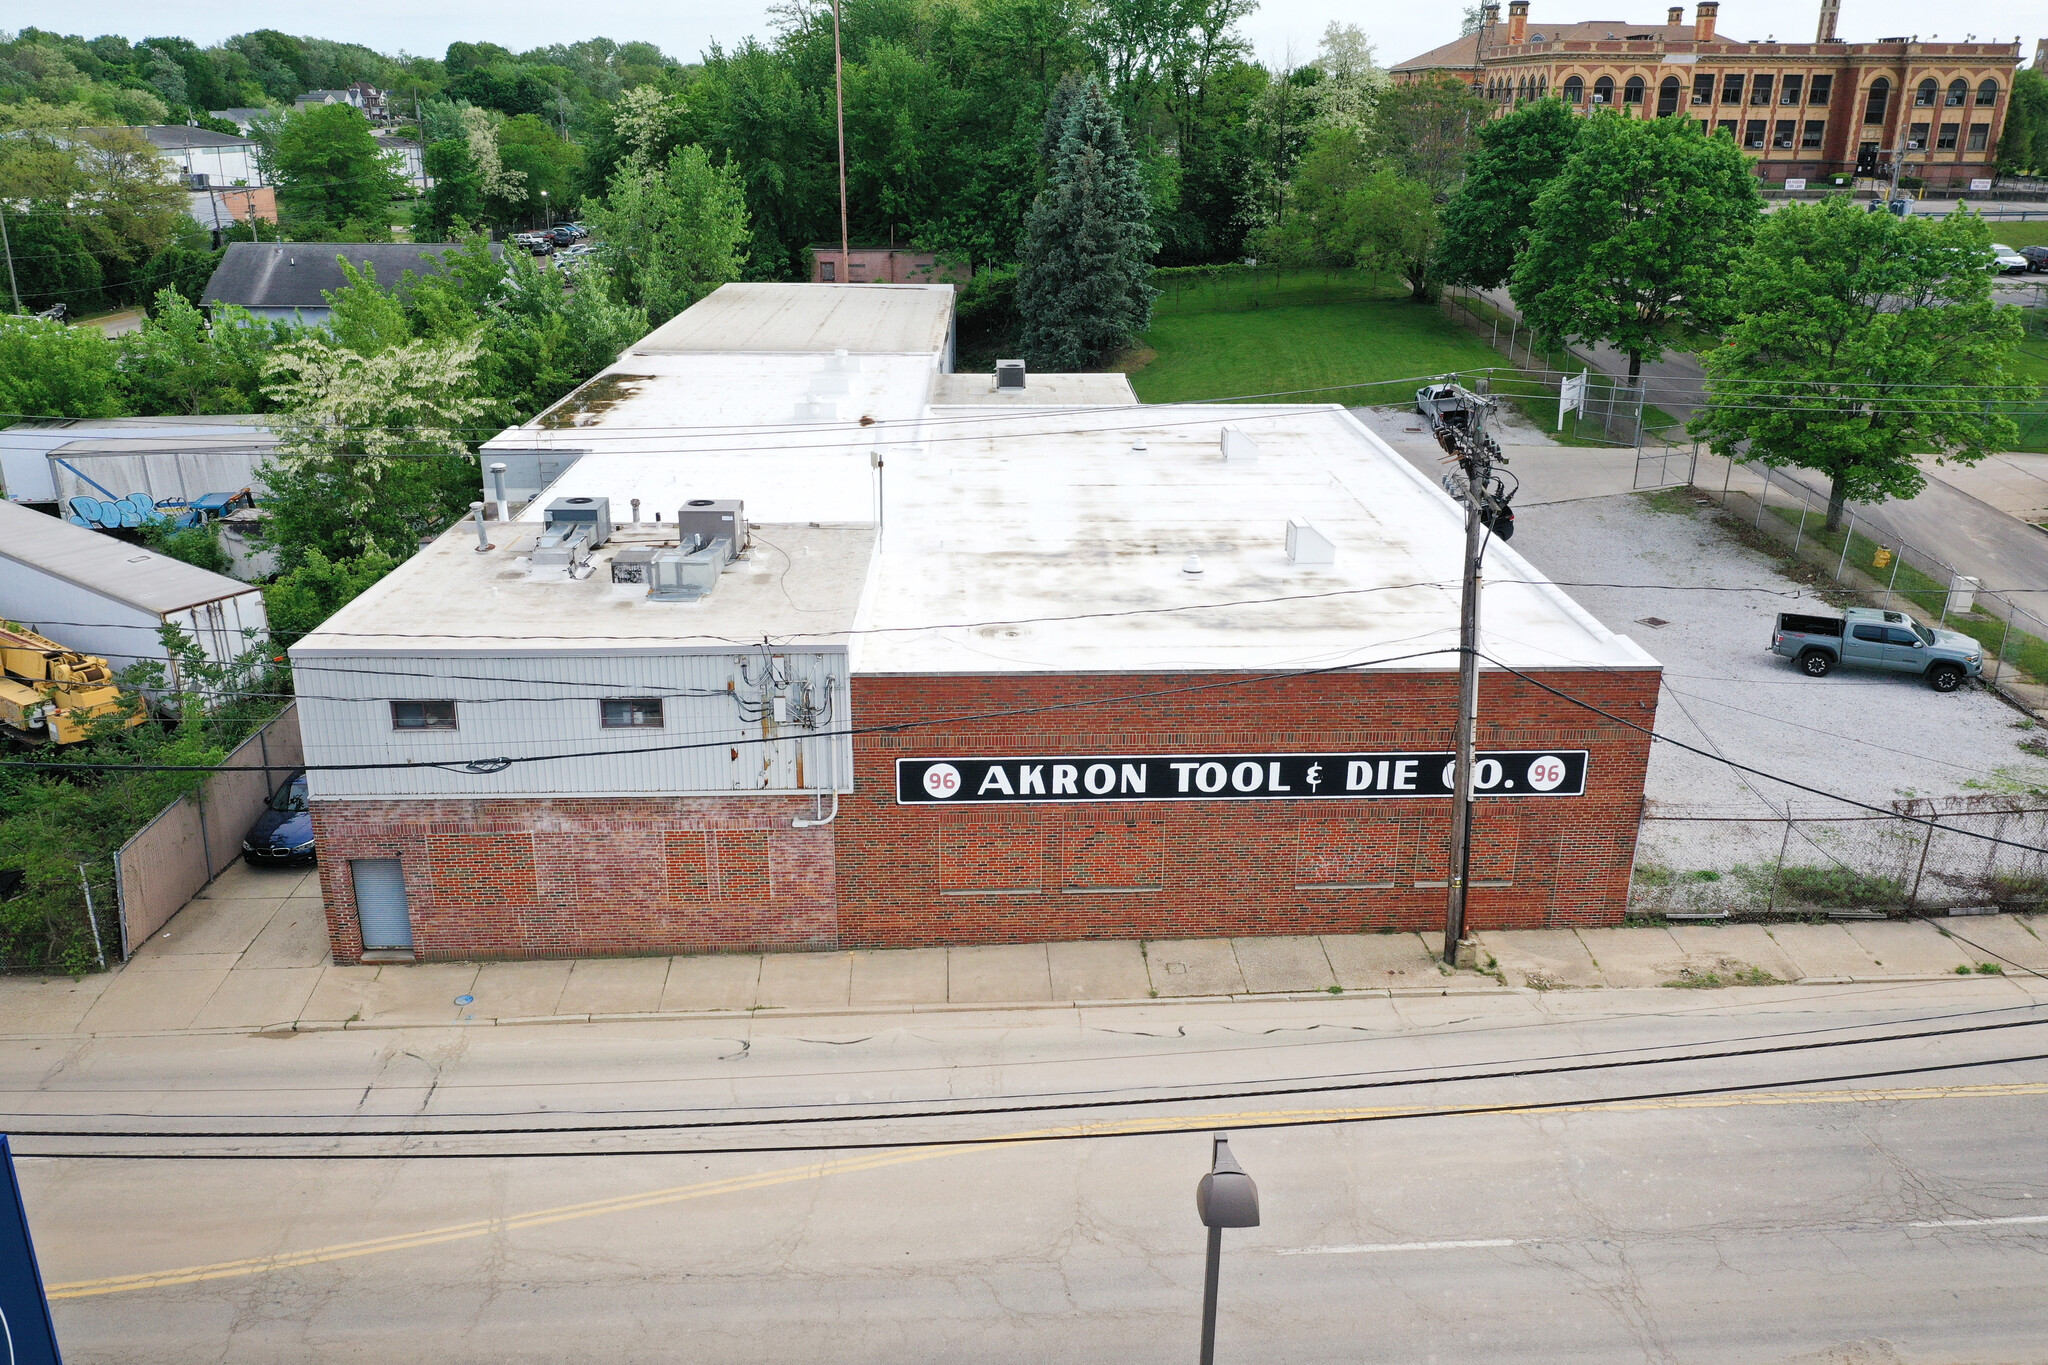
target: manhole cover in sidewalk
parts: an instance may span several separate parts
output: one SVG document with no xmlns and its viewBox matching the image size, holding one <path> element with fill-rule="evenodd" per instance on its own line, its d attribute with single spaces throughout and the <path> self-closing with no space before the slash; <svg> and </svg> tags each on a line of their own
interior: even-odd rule
<svg viewBox="0 0 2048 1365">
<path fill-rule="evenodd" d="M 1654 628 L 1660 628 L 1670 623 L 1665 619 L 1652 616 L 1638 619 L 1637 623 Z"/>
</svg>

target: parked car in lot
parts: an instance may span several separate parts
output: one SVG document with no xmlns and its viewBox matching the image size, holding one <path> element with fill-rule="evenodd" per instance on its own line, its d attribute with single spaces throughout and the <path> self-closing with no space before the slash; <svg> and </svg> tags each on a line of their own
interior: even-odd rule
<svg viewBox="0 0 2048 1365">
<path fill-rule="evenodd" d="M 540 232 L 516 233 L 512 239 L 513 244 L 535 255 L 548 255 L 554 252 L 556 245 L 551 236 Z"/>
<path fill-rule="evenodd" d="M 2023 254 L 2009 246 L 1993 242 L 1991 248 L 1996 268 L 2002 273 L 2023 273 L 2030 269 L 2030 262 Z"/>
<path fill-rule="evenodd" d="M 549 235 L 558 247 L 569 247 L 587 235 L 573 225 L 565 224 L 549 229 Z"/>
<path fill-rule="evenodd" d="M 1922 676 L 1936 691 L 1951 692 L 1982 671 L 1982 647 L 1976 640 L 1958 632 L 1934 629 L 1915 622 L 1901 612 L 1869 608 L 1851 608 L 1841 618 L 1780 613 L 1771 640 L 1771 652 L 1792 660 L 1810 677 L 1822 678 L 1840 664 Z"/>
<path fill-rule="evenodd" d="M 300 770 L 292 775 L 271 797 L 265 811 L 242 841 L 244 860 L 255 866 L 301 865 L 315 863 L 314 835 L 310 815 L 306 772 Z"/>
<path fill-rule="evenodd" d="M 2048 273 L 2048 246 L 2028 246 L 2018 248 L 2019 254 L 2027 260 L 2030 271 Z"/>
</svg>

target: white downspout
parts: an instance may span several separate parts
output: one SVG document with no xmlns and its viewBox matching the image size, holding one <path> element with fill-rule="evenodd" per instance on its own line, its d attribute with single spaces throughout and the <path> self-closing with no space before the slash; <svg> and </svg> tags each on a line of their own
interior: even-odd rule
<svg viewBox="0 0 2048 1365">
<path fill-rule="evenodd" d="M 831 813 L 809 818 L 797 817 L 792 822 L 792 828 L 805 829 L 825 826 L 830 824 L 837 818 L 839 803 L 839 794 L 835 791 L 831 797 Z M 814 809 L 822 809 L 821 804 L 814 797 Z"/>
</svg>

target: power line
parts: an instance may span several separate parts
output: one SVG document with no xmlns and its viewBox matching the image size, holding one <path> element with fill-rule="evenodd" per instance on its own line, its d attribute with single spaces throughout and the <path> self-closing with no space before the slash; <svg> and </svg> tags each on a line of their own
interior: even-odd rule
<svg viewBox="0 0 2048 1365">
<path fill-rule="evenodd" d="M 1153 1126 L 1085 1127 L 978 1137 L 650 1149 L 485 1152 L 463 1151 L 414 1151 L 366 1153 L 216 1152 L 16 1152 L 16 1157 L 55 1160 L 199 1161 L 352 1161 L 491 1160 L 788 1154 L 929 1148 L 966 1149 L 1166 1135 L 1209 1124 L 1210 1116 L 1150 1119 Z M 1309 1128 L 1449 1117 L 1505 1116 L 1738 1094 L 2015 1065 L 2048 1060 L 2047 1053 L 1763 1082 L 1733 1083 L 1616 1096 L 1295 1117 L 1229 1116 L 1232 1131 Z M 1132 1119 L 1126 1125 L 1145 1124 L 1148 1120 Z"/>
<path fill-rule="evenodd" d="M 1102 1098 L 1046 1103 L 721 1120 L 684 1120 L 656 1123 L 567 1125 L 479 1128 L 316 1129 L 255 1131 L 8 1129 L 9 1136 L 103 1139 L 217 1139 L 221 1140 L 518 1136 L 688 1131 L 803 1126 L 828 1123 L 878 1123 L 911 1119 L 987 1117 L 1300 1096 L 1483 1081 L 1524 1079 L 1838 1049 L 1845 1047 L 1952 1037 L 2048 1025 L 2048 1017 L 1871 1036 L 1687 1053 L 1674 1056 L 1615 1059 L 1536 1068 L 1525 1067 L 1454 1075 L 1341 1081 L 1332 1084 L 1250 1088 L 1184 1095 Z"/>
</svg>

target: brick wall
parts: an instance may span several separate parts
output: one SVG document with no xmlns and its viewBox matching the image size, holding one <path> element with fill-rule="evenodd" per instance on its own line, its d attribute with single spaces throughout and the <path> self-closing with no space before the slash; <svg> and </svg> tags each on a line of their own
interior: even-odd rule
<svg viewBox="0 0 2048 1365">
<path fill-rule="evenodd" d="M 312 805 L 322 889 L 336 961 L 358 961 L 362 951 L 349 860 L 398 857 L 405 879 L 418 958 L 528 958 L 832 947 L 836 939 L 833 829 L 791 829 L 791 819 L 814 813 L 809 798 L 702 798 L 319 801 Z"/>
<path fill-rule="evenodd" d="M 1074 939 L 1318 933 L 1442 926 L 1449 801 L 1421 799 L 1302 803 L 1275 801 L 949 807 L 896 805 L 892 770 L 897 757 L 1234 752 L 1449 750 L 1455 703 L 1454 675 L 1423 672 L 1316 676 L 854 739 L 857 793 L 843 801 L 838 822 L 839 942 L 850 948 Z M 1475 928 L 1619 923 L 1625 910 L 1649 739 L 1517 680 L 1489 675 L 1482 680 L 1480 749 L 1568 748 L 1591 753 L 1586 796 L 1481 801 L 1468 916 Z M 862 727 L 1214 683 L 1215 676 L 1179 676 L 854 678 L 852 705 Z M 1647 727 L 1655 721 L 1656 671 L 1545 672 L 1547 683 Z"/>
<path fill-rule="evenodd" d="M 854 739 L 857 792 L 842 800 L 836 824 L 804 831 L 789 826 L 812 802 L 778 797 L 315 801 L 313 814 L 335 960 L 362 955 L 348 861 L 396 856 L 403 864 L 418 958 L 565 956 L 1367 931 L 1441 927 L 1449 802 L 1441 799 L 905 807 L 894 803 L 894 759 L 920 756 L 1449 750 L 1456 677 L 1438 672 L 1316 676 L 1214 689 L 1216 675 L 854 678 L 853 709 L 863 727 L 1197 686 L 1202 691 Z M 1588 749 L 1586 796 L 1480 802 L 1469 914 L 1474 928 L 1618 923 L 1624 912 L 1647 758 L 1648 738 L 1514 679 L 1488 675 L 1481 686 L 1481 749 Z M 1656 671 L 1547 671 L 1549 684 L 1647 727 L 1655 721 Z"/>
</svg>

